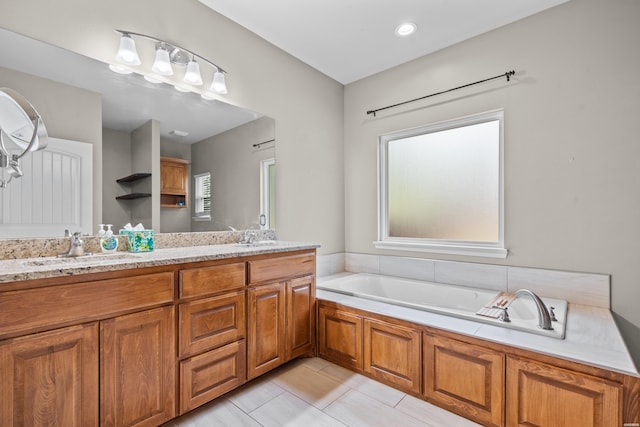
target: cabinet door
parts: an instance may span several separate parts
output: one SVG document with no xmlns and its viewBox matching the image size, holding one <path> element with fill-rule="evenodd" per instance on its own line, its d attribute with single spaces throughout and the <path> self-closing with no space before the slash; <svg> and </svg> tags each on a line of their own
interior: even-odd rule
<svg viewBox="0 0 640 427">
<path fill-rule="evenodd" d="M 101 426 L 157 426 L 175 416 L 175 385 L 176 373 L 175 324 L 173 307 L 165 307 L 119 317 L 101 322 L 100 329 L 101 338 L 100 353 L 100 388 Z"/>
<path fill-rule="evenodd" d="M 424 334 L 423 340 L 424 354 L 424 395 L 428 401 L 488 426 L 501 426 L 503 422 L 504 380 L 504 355 L 500 352 L 438 336 Z"/>
<path fill-rule="evenodd" d="M 241 340 L 180 362 L 180 413 L 182 414 L 215 398 L 245 383 L 245 368 L 246 363 L 245 342 Z"/>
<path fill-rule="evenodd" d="M 161 163 L 161 193 L 165 194 L 184 195 L 186 194 L 188 174 L 188 165 L 184 163 L 180 163 L 175 161 L 163 160 Z"/>
<path fill-rule="evenodd" d="M 622 426 L 622 385 L 595 377 L 512 356 L 507 358 L 507 426 L 572 426 L 591 427 Z"/>
<path fill-rule="evenodd" d="M 413 329 L 369 319 L 364 319 L 364 371 L 383 382 L 392 384 L 402 389 L 415 393 L 420 393 L 421 353 L 421 332 Z"/>
<path fill-rule="evenodd" d="M 247 293 L 248 303 L 248 364 L 247 369 L 248 379 L 256 377 L 284 363 L 285 359 L 285 342 L 286 338 L 285 329 L 285 283 L 274 283 L 249 289 Z"/>
<path fill-rule="evenodd" d="M 286 324 L 287 332 L 287 352 L 286 359 L 290 360 L 303 354 L 313 350 L 315 339 L 315 294 L 314 277 L 305 277 L 293 280 L 287 283 L 287 320 Z"/>
<path fill-rule="evenodd" d="M 98 331 L 97 322 L 86 326 L 76 326 L 18 338 L 0 345 L 0 376 L 2 383 L 0 390 L 0 426 L 58 426 L 81 427 L 98 425 Z"/>
<path fill-rule="evenodd" d="M 347 312 L 320 306 L 318 319 L 319 349 L 320 356 L 343 366 L 359 370 L 362 369 L 363 361 L 362 355 L 363 337 L 363 322 L 361 317 Z"/>
<path fill-rule="evenodd" d="M 191 355 L 243 338 L 245 333 L 245 294 L 243 290 L 235 293 L 179 304 L 179 335 L 180 357 Z"/>
</svg>

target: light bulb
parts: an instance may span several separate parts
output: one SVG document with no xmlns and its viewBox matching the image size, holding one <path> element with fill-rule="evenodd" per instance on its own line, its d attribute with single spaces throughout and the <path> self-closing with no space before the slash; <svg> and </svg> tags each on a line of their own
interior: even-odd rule
<svg viewBox="0 0 640 427">
<path fill-rule="evenodd" d="M 173 70 L 171 66 L 170 61 L 169 52 L 162 45 L 157 48 L 154 63 L 151 70 L 160 75 L 166 76 L 173 75 Z"/>
<path fill-rule="evenodd" d="M 123 64 L 135 66 L 140 65 L 141 61 L 139 57 L 136 49 L 135 42 L 129 34 L 123 34 L 121 38 L 119 48 L 115 60 Z"/>
<path fill-rule="evenodd" d="M 224 73 L 217 70 L 214 74 L 212 83 L 210 89 L 219 94 L 226 94 L 227 90 Z"/>
<path fill-rule="evenodd" d="M 203 84 L 200 72 L 199 65 L 193 58 L 192 60 L 188 62 L 186 72 L 184 78 L 184 82 L 194 85 L 198 86 Z"/>
</svg>

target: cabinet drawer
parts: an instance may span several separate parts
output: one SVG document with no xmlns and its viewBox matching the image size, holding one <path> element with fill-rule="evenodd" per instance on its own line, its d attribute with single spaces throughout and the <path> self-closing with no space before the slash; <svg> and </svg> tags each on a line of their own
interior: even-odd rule
<svg viewBox="0 0 640 427">
<path fill-rule="evenodd" d="M 181 380 L 180 395 L 180 413 L 182 414 L 211 400 L 245 383 L 245 342 L 242 340 L 180 362 L 180 376 Z"/>
<path fill-rule="evenodd" d="M 315 274 L 315 255 L 312 253 L 301 254 L 274 258 L 257 260 L 248 262 L 249 274 L 249 282 L 254 283 L 278 280 L 304 275 Z"/>
<path fill-rule="evenodd" d="M 34 289 L 4 292 L 0 294 L 0 339 L 22 332 L 40 328 L 52 328 L 58 325 L 74 322 L 84 322 L 109 317 L 114 314 L 153 306 L 174 301 L 173 272 L 162 272 L 152 274 L 47 287 Z"/>
<path fill-rule="evenodd" d="M 245 286 L 245 263 L 234 263 L 229 264 L 207 267 L 184 270 L 180 271 L 180 297 L 185 298 L 208 295 L 230 290 L 241 288 Z"/>
<path fill-rule="evenodd" d="M 245 329 L 245 291 L 238 291 L 234 293 L 185 303 L 179 306 L 179 318 L 180 330 L 179 334 L 180 356 L 182 357 L 204 351 L 236 340 L 244 337 Z"/>
</svg>

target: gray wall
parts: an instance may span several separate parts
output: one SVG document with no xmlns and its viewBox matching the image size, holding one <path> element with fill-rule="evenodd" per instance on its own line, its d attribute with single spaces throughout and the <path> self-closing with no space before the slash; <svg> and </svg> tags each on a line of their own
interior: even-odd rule
<svg viewBox="0 0 640 427">
<path fill-rule="evenodd" d="M 323 245 L 318 253 L 334 253 L 344 250 L 343 125 L 343 86 L 196 1 L 152 0 L 95 2 L 82 0 L 64 0 L 53 2 L 38 0 L 3 0 L 0 26 L 105 62 L 112 61 L 118 46 L 118 36 L 112 29 L 119 28 L 159 36 L 183 46 L 219 63 L 228 71 L 227 82 L 229 93 L 225 98 L 228 102 L 273 117 L 278 125 L 278 143 L 276 148 L 278 193 L 276 203 L 278 235 L 281 239 L 318 242 Z"/>
<path fill-rule="evenodd" d="M 636 357 L 640 356 L 640 279 L 638 243 L 640 235 L 640 175 L 637 124 L 640 113 L 640 50 L 637 45 L 640 38 L 640 2 L 627 0 L 608 2 L 593 0 L 574 0 L 526 19 L 347 86 L 345 90 L 345 134 L 346 251 L 397 255 L 374 249 L 372 243 L 377 237 L 376 147 L 379 134 L 498 108 L 505 108 L 505 242 L 510 254 L 504 261 L 435 255 L 431 257 L 522 266 L 611 274 L 613 310 Z M 517 74 L 511 83 L 499 82 L 485 84 L 380 113 L 377 118 L 366 116 L 365 111 L 503 73 L 514 68 Z"/>
<path fill-rule="evenodd" d="M 212 221 L 192 221 L 192 231 L 229 230 L 229 226 L 239 229 L 246 228 L 248 224 L 253 228 L 259 228 L 260 196 L 260 161 L 274 157 L 274 143 L 266 144 L 260 148 L 253 148 L 254 144 L 274 139 L 275 131 L 274 119 L 263 117 L 192 145 L 192 175 L 207 172 L 211 172 L 212 194 Z M 279 183 L 276 178 L 276 189 Z M 194 203 L 192 197 L 190 203 Z"/>
<path fill-rule="evenodd" d="M 127 176 L 132 173 L 131 161 L 131 137 L 130 133 L 108 129 L 104 128 L 102 137 L 103 145 L 102 155 L 103 163 L 103 180 L 102 197 L 103 213 L 101 223 L 109 223 L 114 225 L 113 230 L 117 232 L 121 228 L 126 224 L 131 222 L 131 209 L 133 201 L 125 200 L 115 200 L 115 197 L 131 193 L 132 189 L 132 184 L 118 184 L 116 180 Z"/>
</svg>

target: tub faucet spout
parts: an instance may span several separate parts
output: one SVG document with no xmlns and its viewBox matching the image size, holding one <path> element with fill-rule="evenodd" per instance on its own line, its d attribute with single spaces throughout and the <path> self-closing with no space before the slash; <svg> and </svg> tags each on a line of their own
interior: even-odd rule
<svg viewBox="0 0 640 427">
<path fill-rule="evenodd" d="M 553 330 L 552 324 L 552 320 L 549 312 L 547 308 L 541 299 L 533 292 L 527 289 L 519 289 L 515 294 L 516 298 L 523 295 L 527 295 L 532 298 L 536 306 L 538 313 L 538 325 L 541 329 L 548 330 Z"/>
</svg>

